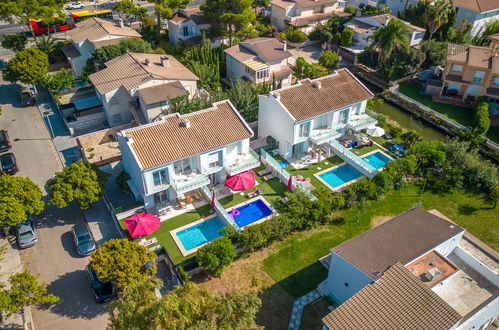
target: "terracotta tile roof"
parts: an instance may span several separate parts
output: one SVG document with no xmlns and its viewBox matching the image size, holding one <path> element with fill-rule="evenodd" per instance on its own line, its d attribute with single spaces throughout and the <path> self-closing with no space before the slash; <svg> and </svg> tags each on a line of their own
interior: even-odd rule
<svg viewBox="0 0 499 330">
<path fill-rule="evenodd" d="M 292 1 L 286 0 L 272 0 L 271 3 L 271 4 L 285 9 L 293 7 L 296 3 Z"/>
<path fill-rule="evenodd" d="M 280 60 L 291 57 L 293 55 L 288 51 L 283 51 L 283 44 L 274 38 L 265 38 L 261 37 L 252 39 L 245 40 L 236 45 L 225 50 L 226 53 L 241 62 L 258 57 L 267 62 L 271 62 Z"/>
<path fill-rule="evenodd" d="M 346 69 L 339 69 L 333 74 L 313 80 L 306 79 L 301 81 L 296 85 L 283 89 L 272 91 L 271 95 L 279 95 L 280 101 L 297 121 L 301 121 L 362 101 L 367 100 L 373 97 L 372 93 Z M 321 85 L 320 89 L 315 86 L 319 81 Z"/>
<path fill-rule="evenodd" d="M 295 26 L 303 26 L 318 22 L 325 20 L 326 20 L 332 15 L 334 15 L 340 17 L 347 17 L 351 16 L 351 14 L 340 11 L 335 11 L 331 13 L 317 13 L 310 16 L 304 17 L 299 17 L 288 24 Z"/>
<path fill-rule="evenodd" d="M 136 31 L 129 27 L 120 27 L 119 24 L 114 21 L 108 20 L 93 17 L 77 23 L 77 27 L 75 29 L 68 31 L 68 35 L 71 40 L 78 43 L 87 40 L 94 41 L 110 35 L 115 36 L 132 37 L 141 38 L 141 35 Z"/>
<path fill-rule="evenodd" d="M 280 70 L 275 72 L 273 72 L 274 76 L 277 78 L 283 77 L 287 76 L 293 72 L 293 71 L 289 65 L 282 65 Z"/>
<path fill-rule="evenodd" d="M 419 208 L 413 208 L 392 219 L 353 238 L 333 248 L 332 251 L 371 278 L 375 280 L 387 269 L 397 262 L 406 264 L 433 249 L 441 243 L 464 231 L 464 229 L 446 220 Z"/>
<path fill-rule="evenodd" d="M 175 14 L 174 12 L 173 16 L 168 20 L 176 24 L 180 24 L 186 21 L 191 20 L 197 25 L 202 24 L 202 19 L 203 15 L 202 11 L 198 8 L 192 8 L 190 9 L 184 9 L 178 10 Z"/>
<path fill-rule="evenodd" d="M 488 47 L 483 47 L 460 44 L 449 43 L 447 53 L 447 60 L 450 60 L 463 63 L 472 66 L 482 68 L 492 68 L 495 72 L 499 72 L 499 56 L 495 55 L 494 50 Z"/>
<path fill-rule="evenodd" d="M 158 85 L 139 89 L 138 93 L 143 100 L 146 105 L 149 105 L 172 99 L 189 93 L 187 91 L 179 81 L 175 81 L 175 82 L 163 84 Z"/>
<path fill-rule="evenodd" d="M 93 41 L 92 43 L 96 49 L 106 46 L 118 44 L 126 38 L 114 38 L 112 39 L 106 39 L 97 41 Z"/>
<path fill-rule="evenodd" d="M 491 11 L 497 9 L 499 9 L 499 1 L 495 0 L 454 0 L 453 3 L 454 7 L 460 7 L 469 9 L 473 11 L 482 13 L 485 12 Z"/>
<path fill-rule="evenodd" d="M 351 20 L 345 25 L 354 25 L 362 29 L 378 28 L 378 26 L 372 25 L 366 22 L 359 20 L 358 18 L 362 19 L 365 18 L 370 18 L 372 19 L 382 26 L 386 26 L 389 21 L 393 19 L 400 19 L 395 16 L 391 14 L 375 14 L 377 15 L 372 15 L 360 16 Z M 413 25 L 408 22 L 401 20 L 404 23 L 411 33 L 415 31 L 426 31 L 425 29 L 415 25 Z"/>
<path fill-rule="evenodd" d="M 489 35 L 487 38 L 490 40 L 499 41 L 499 33 L 494 33 L 496 34 Z"/>
<path fill-rule="evenodd" d="M 333 4 L 337 3 L 337 0 L 293 0 L 302 8 L 310 8 L 323 5 Z"/>
<path fill-rule="evenodd" d="M 162 121 L 123 131 L 123 135 L 132 139 L 129 143 L 142 169 L 149 169 L 194 155 L 212 150 L 253 136 L 253 132 L 230 102 L 229 100 L 214 103 L 212 108 L 199 111 L 184 115 L 174 114 L 167 117 Z M 190 122 L 190 128 L 183 125 L 186 120 Z"/>
<path fill-rule="evenodd" d="M 99 92 L 104 94 L 121 86 L 129 90 L 151 80 L 198 80 L 198 77 L 195 75 L 176 59 L 172 56 L 168 56 L 170 64 L 166 67 L 161 65 L 161 57 L 166 55 L 145 53 L 126 53 L 121 56 L 106 62 L 106 68 L 90 75 L 89 78 Z M 147 58 L 150 62 L 150 66 L 145 64 Z"/>
<path fill-rule="evenodd" d="M 399 263 L 396 263 L 388 269 L 378 281 L 368 285 L 326 316 L 322 321 L 328 329 L 449 329 L 462 319 L 461 315 Z"/>
</svg>

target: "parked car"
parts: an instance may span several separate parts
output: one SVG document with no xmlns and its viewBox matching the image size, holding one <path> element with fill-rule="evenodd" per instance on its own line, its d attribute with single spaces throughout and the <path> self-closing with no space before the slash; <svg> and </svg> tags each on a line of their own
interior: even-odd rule
<svg viewBox="0 0 499 330">
<path fill-rule="evenodd" d="M 25 87 L 21 90 L 20 97 L 22 106 L 26 107 L 35 105 L 36 103 L 35 93 L 29 89 Z"/>
<path fill-rule="evenodd" d="M 85 224 L 79 224 L 72 227 L 72 232 L 75 243 L 77 251 L 80 255 L 87 256 L 96 250 L 96 244 L 94 239 L 87 225 Z"/>
<path fill-rule="evenodd" d="M 20 248 L 26 248 L 34 245 L 37 243 L 38 239 L 35 228 L 34 223 L 32 218 L 28 218 L 27 221 L 20 224 L 15 227 L 15 231 L 18 244 Z"/>
<path fill-rule="evenodd" d="M 108 301 L 115 297 L 116 293 L 114 288 L 111 282 L 107 282 L 103 283 L 98 279 L 97 275 L 89 264 L 86 269 L 88 278 L 90 282 L 91 287 L 93 290 L 96 303 L 103 303 Z"/>
<path fill-rule="evenodd" d="M 6 174 L 13 175 L 19 171 L 16 161 L 16 159 L 13 153 L 8 153 L 0 155 L 1 174 Z"/>
<path fill-rule="evenodd" d="M 7 131 L 3 130 L 0 130 L 0 152 L 3 152 L 8 150 L 12 148 L 9 137 Z"/>
<path fill-rule="evenodd" d="M 80 2 L 76 2 L 69 4 L 67 7 L 67 9 L 71 10 L 76 9 L 80 9 L 84 8 L 84 5 Z"/>
</svg>

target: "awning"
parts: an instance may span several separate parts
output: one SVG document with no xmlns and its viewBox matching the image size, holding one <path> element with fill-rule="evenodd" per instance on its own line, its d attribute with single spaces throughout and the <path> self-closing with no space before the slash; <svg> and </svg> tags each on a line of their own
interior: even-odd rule
<svg viewBox="0 0 499 330">
<path fill-rule="evenodd" d="M 256 60 L 248 60 L 242 63 L 246 64 L 245 65 L 256 71 L 259 70 L 269 67 L 266 63 Z"/>
</svg>

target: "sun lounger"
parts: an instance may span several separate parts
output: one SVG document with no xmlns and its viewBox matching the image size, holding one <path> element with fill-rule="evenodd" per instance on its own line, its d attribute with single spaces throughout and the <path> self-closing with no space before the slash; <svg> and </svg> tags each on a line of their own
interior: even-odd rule
<svg viewBox="0 0 499 330">
<path fill-rule="evenodd" d="M 194 197 L 195 198 L 200 201 L 204 199 L 203 198 L 202 194 L 198 191 L 195 191 L 192 193 Z"/>
<path fill-rule="evenodd" d="M 145 239 L 140 240 L 138 243 L 138 244 L 143 246 L 146 247 L 151 245 L 157 243 L 157 239 L 156 237 L 152 237 L 152 238 L 147 240 Z"/>
<path fill-rule="evenodd" d="M 266 175 L 271 173 L 271 171 L 270 170 L 266 168 L 267 169 L 265 169 L 258 171 L 258 174 L 263 177 L 266 176 Z"/>
<path fill-rule="evenodd" d="M 161 245 L 157 244 L 148 248 L 148 251 L 153 252 L 161 248 Z"/>
<path fill-rule="evenodd" d="M 189 195 L 185 195 L 185 199 L 190 203 L 193 203 L 194 201 L 194 199 Z"/>
<path fill-rule="evenodd" d="M 187 207 L 187 205 L 182 199 L 178 198 L 177 197 L 177 201 L 179 205 L 182 209 Z"/>
<path fill-rule="evenodd" d="M 273 178 L 275 178 L 275 175 L 271 174 L 270 174 L 263 176 L 264 181 L 267 181 Z"/>
</svg>

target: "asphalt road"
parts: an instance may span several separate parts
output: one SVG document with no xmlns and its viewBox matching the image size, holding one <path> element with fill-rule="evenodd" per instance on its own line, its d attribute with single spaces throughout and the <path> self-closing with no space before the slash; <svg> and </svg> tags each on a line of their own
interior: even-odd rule
<svg viewBox="0 0 499 330">
<path fill-rule="evenodd" d="M 39 216 L 35 217 L 38 233 L 40 240 L 36 245 L 20 252 L 23 265 L 47 284 L 49 291 L 61 298 L 59 302 L 52 306 L 32 307 L 32 315 L 36 329 L 64 330 L 69 329 L 105 329 L 108 318 L 106 305 L 100 305 L 94 302 L 91 289 L 86 278 L 85 268 L 89 260 L 78 256 L 70 233 L 71 225 L 85 222 L 82 212 L 77 207 L 73 205 L 62 210 L 49 205 Z M 0 103 L 2 110 L 0 117 L 0 129 L 7 129 L 13 146 L 11 150 L 16 156 L 20 170 L 17 175 L 29 177 L 43 189 L 46 183 L 56 171 L 60 171 L 62 166 L 47 129 L 36 107 L 20 108 L 19 93 L 20 86 L 7 84 L 0 79 Z"/>
</svg>

